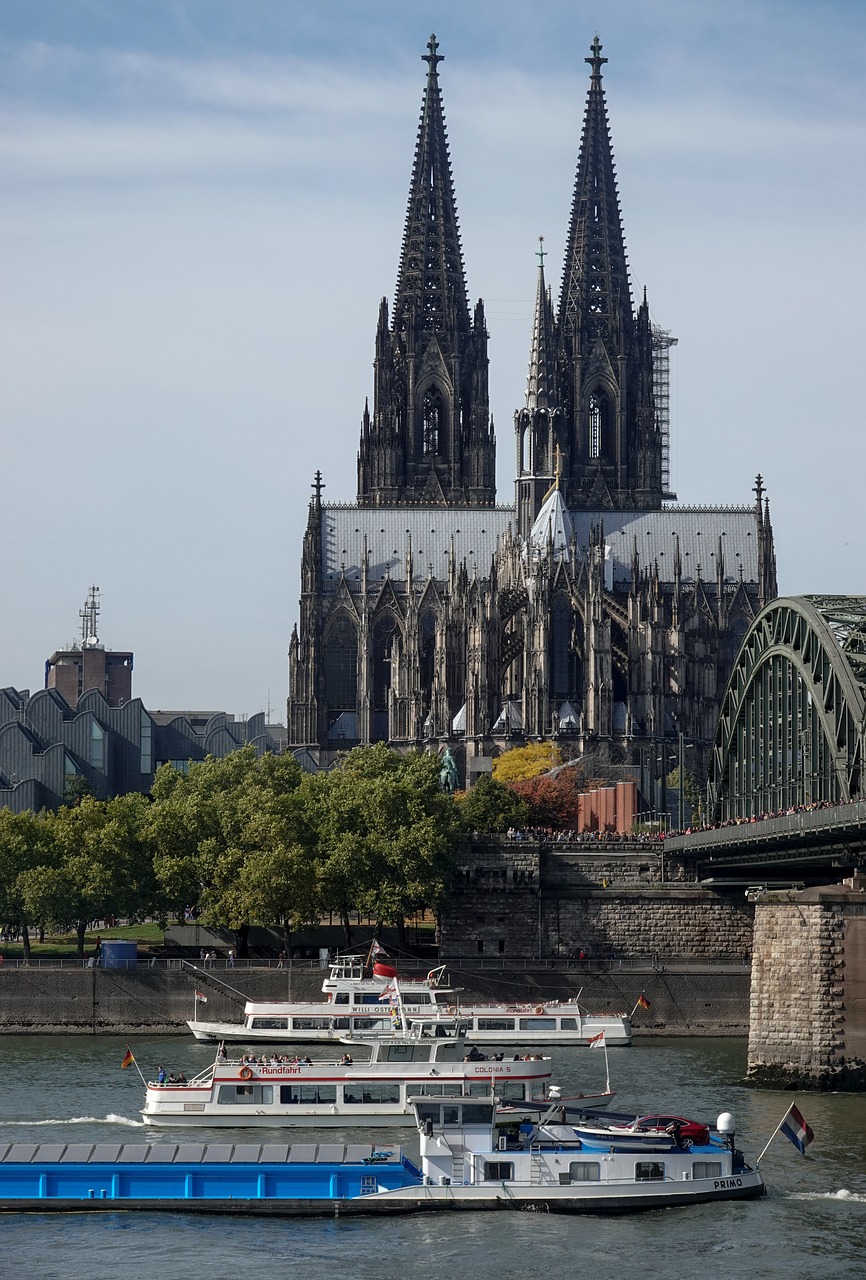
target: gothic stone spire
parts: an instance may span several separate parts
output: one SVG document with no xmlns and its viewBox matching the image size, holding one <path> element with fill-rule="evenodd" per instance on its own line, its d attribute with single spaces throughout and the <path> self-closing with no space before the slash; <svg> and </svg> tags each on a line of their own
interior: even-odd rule
<svg viewBox="0 0 866 1280">
<path fill-rule="evenodd" d="M 626 252 L 601 68 L 606 61 L 597 35 L 586 60 L 591 69 L 566 248 L 558 322 L 562 398 L 570 421 L 567 434 L 566 486 L 571 506 L 588 508 L 611 503 L 618 508 L 659 508 L 661 504 L 661 444 L 655 424 L 652 390 L 652 344 L 646 303 L 637 318 L 633 311 Z"/>
<path fill-rule="evenodd" d="M 414 158 L 393 315 L 389 326 L 387 302 L 382 301 L 376 340 L 374 411 L 370 422 L 364 421 L 358 461 L 358 500 L 360 505 L 492 505 L 495 500 L 495 445 L 489 415 L 486 324 L 481 301 L 470 315 L 438 71 L 442 59 L 435 36 L 431 35 L 424 58 L 428 68 Z"/>
</svg>

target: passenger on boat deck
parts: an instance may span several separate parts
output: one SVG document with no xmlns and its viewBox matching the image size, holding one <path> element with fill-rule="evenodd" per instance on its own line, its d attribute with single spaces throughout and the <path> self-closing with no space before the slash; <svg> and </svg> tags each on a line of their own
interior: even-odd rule
<svg viewBox="0 0 866 1280">
<path fill-rule="evenodd" d="M 477 1047 L 473 1045 L 465 1056 L 464 1061 L 482 1061 L 486 1060 L 486 1055 L 480 1052 Z"/>
<path fill-rule="evenodd" d="M 163 1066 L 159 1065 L 157 1075 L 157 1084 L 164 1084 L 167 1078 L 167 1074 Z"/>
<path fill-rule="evenodd" d="M 312 1065 L 312 1060 L 308 1055 L 304 1057 L 303 1062 L 306 1065 Z"/>
<path fill-rule="evenodd" d="M 227 1054 L 225 1044 L 224 1042 L 220 1042 L 217 1052 L 217 1060 L 224 1063 L 227 1059 Z"/>
<path fill-rule="evenodd" d="M 180 1084 L 186 1084 L 187 1080 L 184 1073 L 180 1072 L 177 1077 L 176 1082 Z"/>
<path fill-rule="evenodd" d="M 337 1065 L 353 1065 L 353 1060 L 350 1054 L 344 1054 Z"/>
</svg>

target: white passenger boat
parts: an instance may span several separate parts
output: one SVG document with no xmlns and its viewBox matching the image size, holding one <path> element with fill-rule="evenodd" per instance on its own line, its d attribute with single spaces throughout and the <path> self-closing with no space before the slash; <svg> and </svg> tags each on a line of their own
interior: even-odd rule
<svg viewBox="0 0 866 1280">
<path fill-rule="evenodd" d="M 147 1082 L 142 1118 L 150 1126 L 236 1127 L 241 1126 L 383 1127 L 412 1125 L 410 1096 L 457 1097 L 495 1092 L 501 1102 L 515 1105 L 544 1097 L 544 1087 L 552 1072 L 549 1057 L 489 1055 L 467 1045 L 462 1026 L 439 1026 L 431 1037 L 419 1029 L 386 1033 L 365 1043 L 350 1042 L 341 1058 L 324 1061 L 278 1055 L 229 1059 L 220 1054 L 214 1064 L 189 1081 Z M 586 1106 L 603 1107 L 612 1095 L 609 1091 L 586 1097 Z"/>
<path fill-rule="evenodd" d="M 218 1042 L 311 1043 L 386 1031 L 390 1025 L 388 1010 L 383 1005 L 396 971 L 391 964 L 376 963 L 368 977 L 363 956 L 347 956 L 336 959 L 322 985 L 323 999 L 317 1002 L 246 1002 L 242 1023 L 210 1022 L 198 1018 L 198 1000 L 194 1018 L 187 1023 L 198 1040 Z M 587 1044 L 604 1032 L 607 1046 L 628 1046 L 633 1038 L 628 1014 L 590 1014 L 577 999 L 566 1001 L 537 1001 L 531 1004 L 464 1004 L 460 999 L 460 992 L 447 985 L 444 966 L 430 972 L 424 981 L 400 979 L 403 1006 L 408 1020 L 432 1030 L 437 1023 L 457 1017 L 466 1024 L 468 1039 L 483 1044 L 507 1044 L 515 1046 L 576 1045 Z"/>
</svg>

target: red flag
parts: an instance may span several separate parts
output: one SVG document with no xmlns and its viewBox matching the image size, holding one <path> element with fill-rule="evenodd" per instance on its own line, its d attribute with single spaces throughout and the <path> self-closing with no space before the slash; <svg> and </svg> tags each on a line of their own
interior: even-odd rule
<svg viewBox="0 0 866 1280">
<path fill-rule="evenodd" d="M 373 970 L 373 975 L 379 977 L 384 977 L 392 979 L 397 977 L 397 969 L 392 965 L 386 964 L 378 960 L 374 963 Z"/>
<path fill-rule="evenodd" d="M 125 1069 L 136 1061 L 128 1045 L 126 1048 L 126 1052 L 121 1064 L 121 1069 Z"/>
<path fill-rule="evenodd" d="M 604 1048 L 606 1045 L 605 1031 L 602 1032 L 592 1037 L 590 1037 L 587 1043 L 590 1048 Z"/>
</svg>

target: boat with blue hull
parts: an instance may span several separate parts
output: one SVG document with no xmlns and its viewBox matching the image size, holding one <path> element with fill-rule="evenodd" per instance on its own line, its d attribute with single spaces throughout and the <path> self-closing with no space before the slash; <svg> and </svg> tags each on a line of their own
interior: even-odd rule
<svg viewBox="0 0 866 1280">
<path fill-rule="evenodd" d="M 615 1143 L 583 1141 L 554 1107 L 537 1121 L 497 1123 L 497 1099 L 489 1098 L 413 1099 L 420 1144 L 420 1163 L 412 1162 L 400 1147 L 387 1145 L 314 1143 L 0 1144 L 0 1212 L 124 1210 L 300 1216 L 409 1213 L 418 1211 L 518 1209 L 564 1213 L 618 1213 L 710 1201 L 756 1198 L 765 1192 L 761 1174 L 746 1163 L 735 1145 L 733 1118 L 723 1112 L 707 1143 L 652 1152 L 617 1150 Z"/>
</svg>

